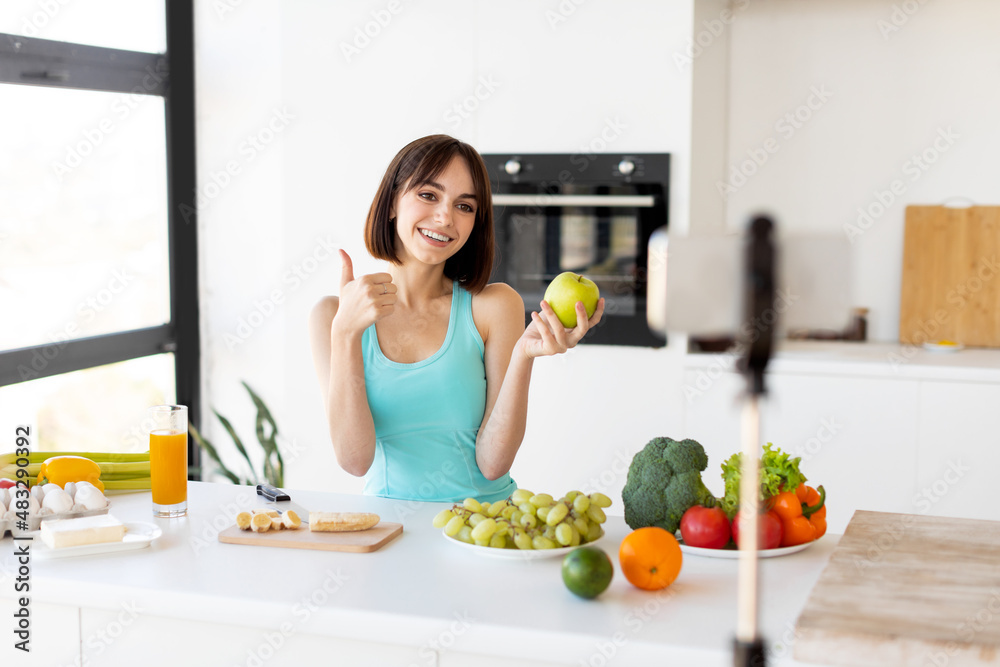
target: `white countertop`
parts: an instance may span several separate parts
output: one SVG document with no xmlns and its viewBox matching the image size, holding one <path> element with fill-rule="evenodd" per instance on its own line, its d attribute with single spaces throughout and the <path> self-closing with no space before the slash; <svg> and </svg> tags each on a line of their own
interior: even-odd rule
<svg viewBox="0 0 1000 667">
<path fill-rule="evenodd" d="M 309 509 L 328 511 L 374 511 L 384 520 L 404 523 L 404 534 L 374 553 L 360 554 L 221 544 L 216 533 L 233 523 L 237 510 L 261 505 L 251 488 L 224 484 L 190 483 L 188 518 L 153 519 L 148 492 L 112 496 L 112 514 L 124 521 L 146 521 L 160 525 L 164 534 L 146 550 L 32 562 L 33 599 L 38 602 L 112 610 L 128 600 L 154 615 L 271 629 L 290 622 L 297 632 L 426 647 L 449 628 L 462 627 L 454 637 L 454 650 L 579 665 L 614 644 L 615 664 L 652 664 L 731 665 L 730 642 L 734 633 L 736 608 L 736 561 L 687 556 L 677 582 L 660 593 L 645 592 L 631 586 L 619 572 L 616 547 L 629 531 L 622 518 L 610 515 L 601 545 L 615 563 L 615 578 L 607 591 L 591 602 L 574 597 L 562 584 L 559 558 L 523 562 L 487 558 L 448 543 L 430 521 L 443 504 L 394 501 L 355 495 L 290 491 L 294 501 Z M 789 657 L 795 621 L 839 537 L 830 534 L 801 553 L 762 561 L 762 632 L 770 651 L 768 665 L 796 665 Z M 9 576 L 13 547 L 9 536 L 0 541 L 0 597 L 12 596 Z"/>
<path fill-rule="evenodd" d="M 768 371 L 800 374 L 974 382 L 1000 383 L 1000 349 L 968 348 L 955 352 L 929 351 L 919 346 L 889 343 L 829 341 L 786 341 L 779 342 L 768 367 Z M 731 353 L 690 353 L 685 356 L 684 367 L 694 369 L 731 369 L 737 357 Z"/>
</svg>

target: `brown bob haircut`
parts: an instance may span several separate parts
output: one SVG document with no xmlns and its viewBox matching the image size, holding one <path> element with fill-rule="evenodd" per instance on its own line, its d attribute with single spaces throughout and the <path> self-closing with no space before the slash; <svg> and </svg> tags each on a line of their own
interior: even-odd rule
<svg viewBox="0 0 1000 667">
<path fill-rule="evenodd" d="M 473 147 L 450 136 L 438 134 L 417 139 L 400 150 L 387 168 L 367 216 L 365 228 L 365 242 L 368 252 L 376 258 L 399 264 L 395 243 L 397 236 L 395 221 L 390 219 L 393 206 L 398 196 L 435 179 L 456 156 L 462 157 L 470 170 L 476 199 L 476 210 L 473 230 L 465 245 L 453 256 L 446 261 L 444 274 L 473 294 L 480 292 L 488 283 L 492 270 L 495 252 L 494 224 L 489 176 L 482 158 Z"/>
</svg>

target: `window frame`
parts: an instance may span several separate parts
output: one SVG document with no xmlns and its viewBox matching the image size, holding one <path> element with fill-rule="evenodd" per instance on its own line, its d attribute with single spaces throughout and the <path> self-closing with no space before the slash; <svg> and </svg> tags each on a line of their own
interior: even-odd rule
<svg viewBox="0 0 1000 667">
<path fill-rule="evenodd" d="M 0 33 L 0 84 L 29 85 L 97 91 L 146 94 L 164 97 L 166 137 L 170 321 L 162 325 L 0 351 L 0 387 L 162 353 L 174 353 L 176 402 L 188 406 L 189 420 L 199 428 L 201 391 L 197 243 L 194 38 L 194 9 L 192 0 L 165 0 L 167 53 L 156 54 L 56 41 Z M 198 448 L 190 444 L 189 459 L 193 467 L 199 465 Z"/>
</svg>

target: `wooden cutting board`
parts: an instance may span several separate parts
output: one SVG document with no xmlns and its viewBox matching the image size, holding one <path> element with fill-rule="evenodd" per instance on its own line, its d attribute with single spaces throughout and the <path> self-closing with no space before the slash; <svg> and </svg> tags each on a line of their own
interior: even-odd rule
<svg viewBox="0 0 1000 667">
<path fill-rule="evenodd" d="M 794 656 L 799 661 L 839 665 L 964 667 L 1000 664 L 1000 522 L 862 511 L 856 512 L 816 584 L 797 622 Z"/>
<path fill-rule="evenodd" d="M 218 536 L 220 542 L 234 544 L 363 553 L 375 551 L 402 533 L 402 523 L 381 522 L 372 528 L 362 531 L 334 532 L 311 532 L 304 524 L 302 529 L 271 531 L 264 533 L 256 533 L 239 529 L 235 524 L 220 532 Z"/>
<path fill-rule="evenodd" d="M 976 206 L 964 208 L 949 208 L 942 206 L 906 206 L 899 336 L 901 342 L 915 345 L 947 339 L 969 346 L 1000 347 L 1000 206 Z"/>
</svg>

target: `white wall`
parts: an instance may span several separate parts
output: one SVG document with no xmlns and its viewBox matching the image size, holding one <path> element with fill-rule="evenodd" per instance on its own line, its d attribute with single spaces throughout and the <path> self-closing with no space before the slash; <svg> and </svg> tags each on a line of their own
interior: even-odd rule
<svg viewBox="0 0 1000 667">
<path fill-rule="evenodd" d="M 690 25 L 690 4 L 634 0 L 626 3 L 595 2 L 583 5 L 567 16 L 558 13 L 558 4 L 465 2 L 437 3 L 433 12 L 408 2 L 360 53 L 345 54 L 342 47 L 386 5 L 379 3 L 294 3 L 283 10 L 285 99 L 302 111 L 302 132 L 290 137 L 285 172 L 286 245 L 324 233 L 333 233 L 356 259 L 363 259 L 362 222 L 386 163 L 408 140 L 442 130 L 470 142 L 481 151 L 568 152 L 661 151 L 675 154 L 673 218 L 686 218 L 691 82 L 668 61 L 671 50 L 680 48 Z M 519 483 L 559 494 L 610 468 L 616 451 L 633 451 L 670 424 L 663 387 L 652 380 L 651 366 L 668 375 L 666 351 L 584 348 L 565 358 L 537 361 L 533 378 L 528 432 L 512 473 Z M 289 320 L 284 383 L 290 393 L 288 420 L 317 454 L 314 465 L 297 467 L 291 484 L 314 488 L 360 490 L 360 481 L 338 471 L 330 450 L 303 329 Z M 288 314 L 300 322 L 315 299 L 338 290 L 339 266 L 332 265 L 293 297 Z M 605 473 L 609 492 L 625 483 Z M 635 420 L 606 419 L 607 415 L 635 415 Z M 360 263 L 366 273 L 376 268 L 370 261 Z"/>
<path fill-rule="evenodd" d="M 212 407 L 231 420 L 250 450 L 256 452 L 253 405 L 239 382 L 245 379 L 269 404 L 281 426 L 287 425 L 285 392 L 281 374 L 286 352 L 285 333 L 289 321 L 287 307 L 278 307 L 265 317 L 268 306 L 262 302 L 276 289 L 287 289 L 280 279 L 287 266 L 283 213 L 283 154 L 287 137 L 296 130 L 294 123 L 272 137 L 270 123 L 277 109 L 287 106 L 282 94 L 279 3 L 244 3 L 227 12 L 227 3 L 196 2 L 196 75 L 199 203 L 199 270 L 201 301 L 203 397 L 203 428 L 225 458 L 241 474 L 248 474 L 230 441 L 208 408 Z"/>
<path fill-rule="evenodd" d="M 773 137 L 779 149 L 728 199 L 727 220 L 731 229 L 743 224 L 750 211 L 768 207 L 786 229 L 846 235 L 845 226 L 859 225 L 852 235 L 855 269 L 852 276 L 854 304 L 870 307 L 869 336 L 880 341 L 897 341 L 904 213 L 907 204 L 940 204 L 950 197 L 965 196 L 980 204 L 996 204 L 995 156 L 1000 148 L 1000 132 L 995 119 L 1000 106 L 1000 88 L 995 84 L 1000 55 L 995 29 L 1000 23 L 1000 5 L 989 0 L 951 0 L 944 2 L 845 0 L 753 0 L 731 25 L 731 40 L 727 169 L 738 166 Z M 808 101 L 815 87 L 830 92 L 828 100 L 812 99 L 816 110 L 803 109 L 801 127 L 775 125 Z M 858 225 L 858 208 L 879 210 L 879 192 L 887 204 L 884 213 Z M 925 151 L 934 162 L 922 171 L 911 159 Z M 898 179 L 902 195 L 891 194 L 890 185 Z M 956 137 L 951 143 L 939 138 L 950 129 Z"/>
<path fill-rule="evenodd" d="M 299 0 L 281 3 L 243 3 L 220 15 L 217 3 L 199 4 L 200 179 L 204 184 L 247 135 L 265 127 L 271 107 L 287 108 L 295 120 L 202 212 L 203 304 L 207 401 L 229 417 L 248 440 L 253 441 L 253 412 L 238 382 L 245 378 L 268 401 L 293 451 L 286 487 L 356 492 L 362 481 L 339 470 L 329 443 L 304 327 L 314 301 L 339 289 L 340 262 L 320 259 L 327 244 L 342 246 L 353 256 L 357 274 L 380 269 L 365 255 L 362 237 L 364 217 L 383 171 L 395 152 L 410 140 L 435 131 L 449 132 L 486 152 L 671 152 L 673 156 L 671 219 L 686 225 L 689 178 L 691 73 L 674 65 L 671 54 L 684 49 L 692 18 L 692 3 L 649 0 L 549 3 L 439 2 L 431 8 L 410 1 L 333 3 Z M 533 377 L 528 433 L 512 472 L 519 483 L 558 493 L 586 484 L 616 494 L 624 482 L 621 462 L 653 436 L 675 432 L 682 415 L 671 410 L 669 377 L 679 377 L 676 353 L 589 346 L 563 358 L 538 361 Z M 262 301 L 275 289 L 284 299 L 267 318 L 253 314 L 271 308 Z M 250 324 L 263 320 L 243 341 L 233 344 L 241 318 Z M 315 269 L 294 283 L 282 279 L 296 267 Z M 217 446 L 230 446 L 213 421 Z"/>
<path fill-rule="evenodd" d="M 230 159 L 240 160 L 247 134 L 263 132 L 277 107 L 295 116 L 201 213 L 206 398 L 252 440 L 253 411 L 237 381 L 247 379 L 269 402 L 290 446 L 288 487 L 356 492 L 362 483 L 339 470 L 329 444 L 304 328 L 309 309 L 320 296 L 338 291 L 340 263 L 326 254 L 327 244 L 347 248 L 359 273 L 379 268 L 363 256 L 363 219 L 386 164 L 405 142 L 432 131 L 446 131 L 486 151 L 584 151 L 612 118 L 627 126 L 603 151 L 670 152 L 673 156 L 671 223 L 676 229 L 715 232 L 740 225 L 749 211 L 765 205 L 789 228 L 838 234 L 896 178 L 909 179 L 902 166 L 911 155 L 932 146 L 938 128 L 954 127 L 960 138 L 855 242 L 854 300 L 873 309 L 870 331 L 875 339 L 895 340 L 904 203 L 933 203 L 960 193 L 987 204 L 995 172 L 986 161 L 1000 138 L 994 123 L 1000 90 L 989 82 L 1000 60 L 1000 46 L 989 38 L 1000 8 L 987 0 L 928 3 L 885 39 L 877 22 L 892 20 L 893 2 L 878 0 L 760 0 L 735 2 L 731 22 L 718 24 L 725 6 L 720 0 L 549 1 L 416 3 L 411 0 L 338 3 L 304 0 L 241 3 L 220 16 L 217 2 L 198 2 L 199 159 L 203 184 Z M 512 473 L 523 486 L 560 493 L 576 485 L 604 489 L 615 495 L 625 481 L 622 462 L 654 435 L 700 438 L 685 431 L 680 349 L 657 350 L 585 346 L 561 358 L 539 361 L 533 376 L 527 436 Z M 773 135 L 781 148 L 725 202 L 714 183 Z M 808 99 L 811 86 L 825 86 L 834 93 L 791 138 L 781 135 L 774 124 Z M 244 341 L 230 346 L 240 321 L 261 321 Z M 374 35 L 344 54 L 367 26 Z M 283 302 L 272 308 L 263 300 L 276 290 Z"/>
</svg>

